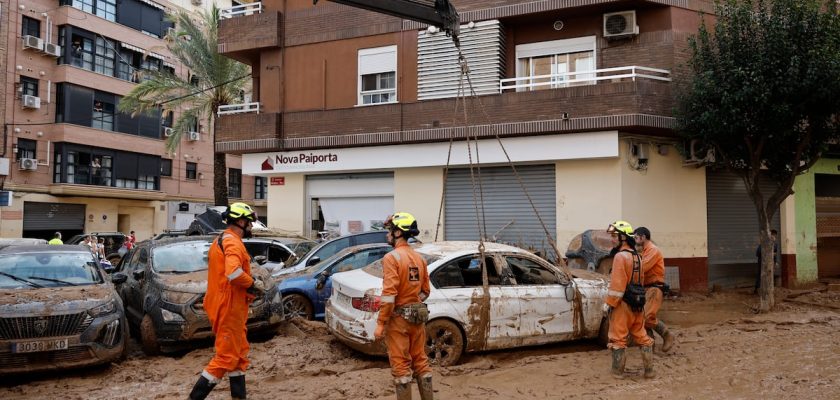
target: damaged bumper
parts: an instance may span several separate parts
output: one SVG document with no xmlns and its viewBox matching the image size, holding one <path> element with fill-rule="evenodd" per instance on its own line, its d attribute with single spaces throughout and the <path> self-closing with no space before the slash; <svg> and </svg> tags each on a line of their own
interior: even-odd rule
<svg viewBox="0 0 840 400">
<path fill-rule="evenodd" d="M 373 333 L 375 330 L 377 321 L 375 319 L 365 320 L 358 320 L 346 317 L 340 313 L 328 302 L 326 306 L 325 321 L 331 333 L 340 341 L 349 347 L 366 354 L 375 355 L 387 355 L 387 350 L 383 340 L 374 340 Z"/>
</svg>

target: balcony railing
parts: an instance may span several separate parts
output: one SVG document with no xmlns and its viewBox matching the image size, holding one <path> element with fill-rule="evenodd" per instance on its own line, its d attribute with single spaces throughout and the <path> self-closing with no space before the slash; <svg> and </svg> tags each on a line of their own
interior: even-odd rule
<svg viewBox="0 0 840 400">
<path fill-rule="evenodd" d="M 261 107 L 259 102 L 249 102 L 251 103 L 246 103 L 225 105 L 219 106 L 217 114 L 218 116 L 236 114 L 256 112 L 255 113 L 259 114 Z"/>
<path fill-rule="evenodd" d="M 258 14 L 263 12 L 263 6 L 261 2 L 254 2 L 256 3 L 251 3 L 239 5 L 228 8 L 221 9 L 219 19 L 225 19 L 232 18 L 240 16 Z"/>
<path fill-rule="evenodd" d="M 628 79 L 634 81 L 638 78 L 662 81 L 671 81 L 670 71 L 666 70 L 639 66 L 626 66 L 593 70 L 570 72 L 545 75 L 520 77 L 500 80 L 500 92 L 507 90 L 515 90 L 520 91 L 546 89 L 595 84 L 599 81 L 609 81 L 613 82 Z"/>
</svg>

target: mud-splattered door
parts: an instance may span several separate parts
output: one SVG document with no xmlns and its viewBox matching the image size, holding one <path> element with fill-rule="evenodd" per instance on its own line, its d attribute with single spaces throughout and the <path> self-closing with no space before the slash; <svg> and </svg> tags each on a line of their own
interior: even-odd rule
<svg viewBox="0 0 840 400">
<path fill-rule="evenodd" d="M 520 333 L 525 344 L 539 344 L 558 340 L 560 337 L 572 334 L 574 330 L 573 323 L 572 303 L 565 298 L 565 289 L 556 273 L 549 267 L 543 265 L 535 259 L 521 255 L 509 255 L 503 258 L 516 279 L 520 305 L 521 320 Z"/>
</svg>

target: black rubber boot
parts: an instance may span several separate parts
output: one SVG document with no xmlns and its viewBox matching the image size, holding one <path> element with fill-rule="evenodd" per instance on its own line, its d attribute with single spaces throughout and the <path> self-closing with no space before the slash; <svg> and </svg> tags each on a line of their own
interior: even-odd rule
<svg viewBox="0 0 840 400">
<path fill-rule="evenodd" d="M 675 338 L 673 333 L 671 333 L 667 327 L 662 321 L 658 321 L 658 322 L 654 329 L 663 339 L 662 352 L 668 352 L 673 346 L 675 342 Z"/>
<path fill-rule="evenodd" d="M 612 349 L 612 367 L 611 372 L 615 378 L 624 379 L 624 372 L 626 361 L 626 349 Z"/>
<path fill-rule="evenodd" d="M 202 400 L 206 398 L 216 385 L 216 384 L 209 381 L 206 377 L 201 375 L 189 395 L 189 400 Z"/>
<path fill-rule="evenodd" d="M 240 375 L 236 376 L 229 376 L 230 384 L 230 391 L 232 399 L 242 400 L 246 399 L 246 390 L 245 375 Z"/>
</svg>

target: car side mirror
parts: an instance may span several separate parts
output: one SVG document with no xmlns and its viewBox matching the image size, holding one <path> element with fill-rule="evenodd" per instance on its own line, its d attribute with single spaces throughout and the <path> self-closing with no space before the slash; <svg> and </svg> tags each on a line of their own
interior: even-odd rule
<svg viewBox="0 0 840 400">
<path fill-rule="evenodd" d="M 306 265 L 309 266 L 315 265 L 316 264 L 320 262 L 321 260 L 319 256 L 313 256 L 308 260 Z"/>
<path fill-rule="evenodd" d="M 111 279 L 112 283 L 117 285 L 122 284 L 126 282 L 128 278 L 126 274 L 119 272 L 111 275 Z"/>
<path fill-rule="evenodd" d="M 262 255 L 259 255 L 254 257 L 254 261 L 258 264 L 260 265 L 264 265 L 268 260 L 266 256 Z"/>
<path fill-rule="evenodd" d="M 570 284 L 565 286 L 564 291 L 565 289 L 565 297 L 568 302 L 572 302 L 575 298 L 577 292 L 576 288 L 574 284 Z"/>
<path fill-rule="evenodd" d="M 134 271 L 132 275 L 135 280 L 141 280 L 144 278 L 145 272 L 144 270 L 136 270 L 138 271 Z"/>
</svg>

